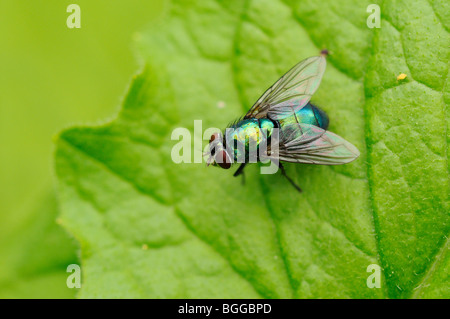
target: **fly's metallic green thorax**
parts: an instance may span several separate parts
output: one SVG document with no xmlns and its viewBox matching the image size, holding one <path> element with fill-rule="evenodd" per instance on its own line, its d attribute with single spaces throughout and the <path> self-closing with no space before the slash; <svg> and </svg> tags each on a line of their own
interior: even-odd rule
<svg viewBox="0 0 450 319">
<path fill-rule="evenodd" d="M 259 122 L 260 122 L 260 126 L 264 133 L 265 131 L 267 135 L 267 136 L 265 137 L 270 138 L 273 132 L 273 130 L 275 127 L 275 122 L 269 119 L 260 119 Z"/>
<path fill-rule="evenodd" d="M 238 161 L 239 158 L 245 158 L 245 162 L 248 162 L 251 149 L 253 146 L 258 153 L 261 143 L 270 143 L 270 138 L 275 127 L 279 127 L 282 132 L 285 127 L 296 123 L 313 125 L 326 130 L 328 128 L 329 118 L 325 112 L 310 103 L 307 104 L 307 105 L 286 118 L 278 120 L 278 121 L 267 118 L 260 119 L 252 118 L 241 120 L 230 126 L 229 130 L 225 134 L 225 144 L 229 146 L 233 153 L 234 161 Z"/>
<path fill-rule="evenodd" d="M 234 161 L 238 161 L 245 158 L 245 162 L 249 162 L 249 155 L 251 151 L 256 152 L 253 154 L 258 154 L 260 144 L 269 142 L 275 126 L 275 122 L 268 119 L 263 119 L 259 120 L 255 118 L 250 118 L 239 121 L 228 128 L 225 132 L 225 143 L 233 152 Z"/>
<path fill-rule="evenodd" d="M 282 128 L 287 125 L 297 123 L 304 124 L 308 124 L 312 125 L 317 126 L 325 130 L 328 128 L 329 123 L 329 119 L 326 113 L 317 107 L 309 103 L 306 106 L 297 111 L 292 115 L 286 118 L 279 120 L 280 126 Z"/>
<path fill-rule="evenodd" d="M 241 120 L 230 126 L 229 130 L 225 132 L 225 143 L 233 152 L 234 161 L 238 161 L 239 158 L 245 159 L 248 163 L 251 147 L 254 147 L 256 152 L 259 152 L 260 143 L 270 143 L 270 138 L 275 127 L 279 127 L 282 133 L 284 128 L 296 123 L 313 125 L 324 129 L 328 129 L 329 120 L 327 114 L 323 111 L 309 102 L 307 105 L 288 117 L 278 120 L 272 120 L 268 118 L 259 119 L 252 118 Z"/>
</svg>

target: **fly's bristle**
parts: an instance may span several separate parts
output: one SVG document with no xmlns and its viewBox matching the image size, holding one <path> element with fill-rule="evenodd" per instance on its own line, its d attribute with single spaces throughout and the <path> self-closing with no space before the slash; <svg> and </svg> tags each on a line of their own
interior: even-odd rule
<svg viewBox="0 0 450 319">
<path fill-rule="evenodd" d="M 238 118 L 228 124 L 227 128 L 235 128 L 237 124 L 241 121 L 242 121 L 245 116 L 245 115 L 243 116 Z"/>
</svg>

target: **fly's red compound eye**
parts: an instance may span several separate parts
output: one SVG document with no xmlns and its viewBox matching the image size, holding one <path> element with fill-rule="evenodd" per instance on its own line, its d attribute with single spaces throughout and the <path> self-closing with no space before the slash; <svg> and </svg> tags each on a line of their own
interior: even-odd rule
<svg viewBox="0 0 450 319">
<path fill-rule="evenodd" d="M 216 163 L 222 168 L 225 169 L 229 169 L 231 166 L 231 160 L 227 152 L 223 150 L 221 150 L 216 154 L 215 159 Z"/>
<path fill-rule="evenodd" d="M 213 135 L 212 133 L 209 143 L 213 142 L 214 140 L 219 138 L 219 134 L 218 133 L 214 133 Z"/>
<path fill-rule="evenodd" d="M 211 155 L 213 155 L 214 157 L 216 150 L 216 146 L 218 146 L 211 143 L 215 140 L 220 138 L 218 133 L 213 133 L 215 134 L 212 134 L 209 142 L 210 146 L 208 147 L 210 147 L 210 151 Z"/>
</svg>

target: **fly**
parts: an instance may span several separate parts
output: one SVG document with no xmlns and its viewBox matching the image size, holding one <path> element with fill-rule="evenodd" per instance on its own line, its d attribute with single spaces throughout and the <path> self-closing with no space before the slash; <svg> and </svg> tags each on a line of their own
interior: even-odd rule
<svg viewBox="0 0 450 319">
<path fill-rule="evenodd" d="M 327 130 L 329 123 L 329 118 L 325 112 L 309 101 L 319 86 L 326 67 L 326 52 L 318 56 L 308 58 L 298 63 L 277 81 L 260 97 L 243 118 L 230 125 L 224 132 L 215 133 L 211 136 L 207 163 L 228 170 L 233 163 L 241 163 L 234 176 L 243 175 L 245 166 L 251 162 L 251 145 L 255 145 L 258 150 L 256 161 L 262 161 L 262 158 L 269 159 L 277 163 L 282 173 L 295 188 L 301 193 L 300 187 L 286 174 L 282 161 L 286 162 L 322 165 L 339 165 L 349 163 L 359 157 L 360 153 L 356 147 L 341 137 Z M 276 137 L 272 135 L 275 131 L 279 132 L 276 140 L 278 147 L 272 148 L 270 142 Z"/>
</svg>

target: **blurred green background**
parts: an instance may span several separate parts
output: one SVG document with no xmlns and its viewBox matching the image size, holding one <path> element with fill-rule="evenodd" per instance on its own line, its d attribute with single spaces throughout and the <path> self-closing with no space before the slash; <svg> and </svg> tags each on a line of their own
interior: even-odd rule
<svg viewBox="0 0 450 319">
<path fill-rule="evenodd" d="M 41 0 L 27 1 L 0 0 L 0 83 L 1 87 L 0 104 L 0 298 L 32 297 L 45 297 L 69 298 L 75 296 L 76 290 L 66 288 L 66 268 L 69 263 L 78 263 L 76 243 L 55 223 L 57 212 L 52 173 L 52 137 L 63 128 L 73 124 L 86 123 L 95 123 L 100 119 L 108 119 L 117 112 L 120 102 L 133 74 L 139 69 L 139 64 L 132 47 L 132 36 L 146 24 L 157 20 L 165 9 L 163 0 L 142 1 L 138 0 L 121 1 L 117 0 L 74 1 Z M 81 9 L 81 29 L 69 29 L 66 25 L 67 14 L 66 9 L 70 3 L 77 3 Z"/>
</svg>

